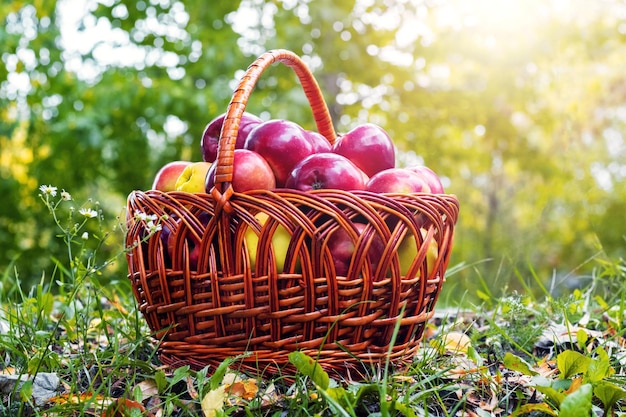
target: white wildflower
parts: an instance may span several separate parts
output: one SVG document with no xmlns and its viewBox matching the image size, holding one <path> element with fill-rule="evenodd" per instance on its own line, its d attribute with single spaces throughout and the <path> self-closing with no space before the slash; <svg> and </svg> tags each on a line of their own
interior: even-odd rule
<svg viewBox="0 0 626 417">
<path fill-rule="evenodd" d="M 159 223 L 155 224 L 151 219 L 150 221 L 148 221 L 146 225 L 148 229 L 151 233 L 162 230 L 162 225 Z"/>
<path fill-rule="evenodd" d="M 89 237 L 89 236 L 88 232 L 84 232 L 81 236 L 81 237 L 83 240 L 87 240 Z"/>
<path fill-rule="evenodd" d="M 145 213 L 136 210 L 135 215 L 135 219 L 143 221 L 149 223 L 153 223 L 157 221 L 158 217 L 156 214 L 153 214 L 149 215 Z"/>
<path fill-rule="evenodd" d="M 88 218 L 92 218 L 96 217 L 98 213 L 94 210 L 89 208 L 81 208 L 78 212 Z"/>
<path fill-rule="evenodd" d="M 50 195 L 53 197 L 55 197 L 57 193 L 57 187 L 55 187 L 51 185 L 41 185 L 39 188 L 39 189 L 42 193 Z"/>
<path fill-rule="evenodd" d="M 72 199 L 70 193 L 64 190 L 62 190 L 61 194 L 61 198 L 66 201 L 68 201 Z"/>
</svg>

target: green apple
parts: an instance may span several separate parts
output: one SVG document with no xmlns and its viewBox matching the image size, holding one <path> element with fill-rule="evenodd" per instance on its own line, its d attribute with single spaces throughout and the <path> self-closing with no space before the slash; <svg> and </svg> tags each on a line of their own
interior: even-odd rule
<svg viewBox="0 0 626 417">
<path fill-rule="evenodd" d="M 192 163 L 185 167 L 185 168 L 177 179 L 175 187 L 176 191 L 183 191 L 191 193 L 205 193 L 205 182 L 208 171 L 212 164 L 208 162 L 201 161 Z"/>
<path fill-rule="evenodd" d="M 408 233 L 403 239 L 397 251 L 398 255 L 401 275 L 406 276 L 412 264 L 418 253 L 418 249 L 415 238 L 412 233 Z M 432 272 L 438 256 L 438 245 L 436 240 L 432 239 L 427 250 L 426 258 L 428 274 Z M 423 237 L 426 236 L 427 231 L 423 227 L 420 231 Z"/>
<path fill-rule="evenodd" d="M 282 272 L 284 269 L 285 260 L 291 239 L 291 235 L 285 227 L 279 224 L 274 231 L 271 242 L 278 272 Z M 252 227 L 248 227 L 244 236 L 245 242 L 249 252 L 250 266 L 253 270 L 256 266 L 257 254 L 260 235 Z M 255 215 L 255 217 L 262 227 L 267 221 L 269 217 L 266 213 L 260 212 Z"/>
</svg>

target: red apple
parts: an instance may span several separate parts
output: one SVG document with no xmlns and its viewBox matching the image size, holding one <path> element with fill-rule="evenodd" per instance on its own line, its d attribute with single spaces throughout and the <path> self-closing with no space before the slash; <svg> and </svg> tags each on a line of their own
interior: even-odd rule
<svg viewBox="0 0 626 417">
<path fill-rule="evenodd" d="M 171 232 L 170 221 L 164 220 L 151 220 L 148 222 L 143 222 L 138 225 L 139 229 L 139 236 L 141 239 L 140 245 L 143 254 L 144 266 L 147 270 L 158 268 L 157 263 L 162 261 L 167 269 L 171 267 L 171 262 L 170 249 L 168 245 L 169 237 Z M 162 259 L 152 255 L 157 255 L 157 251 L 150 251 L 151 244 L 150 240 L 158 239 L 161 245 L 159 251 L 162 255 Z M 161 230 L 156 232 L 154 228 L 157 224 L 161 226 Z"/>
<path fill-rule="evenodd" d="M 155 175 L 151 189 L 166 192 L 176 190 L 176 184 L 177 180 L 187 166 L 192 163 L 188 161 L 173 161 L 164 165 Z"/>
<path fill-rule="evenodd" d="M 171 228 L 167 221 L 162 223 L 162 229 L 159 236 L 163 250 L 162 252 L 164 256 L 164 261 L 166 268 L 171 267 L 171 254 L 170 249 L 168 243 L 171 232 Z"/>
<path fill-rule="evenodd" d="M 403 168 L 392 168 L 381 171 L 370 178 L 366 186 L 366 190 L 377 193 L 403 193 L 405 194 L 423 192 L 430 192 L 430 189 L 425 179 L 413 171 Z"/>
<path fill-rule="evenodd" d="M 362 223 L 354 223 L 356 231 L 356 236 L 352 236 L 349 232 L 344 229 L 338 229 L 329 236 L 328 243 L 328 248 L 332 256 L 335 272 L 337 276 L 346 276 L 348 272 L 356 246 L 357 240 L 363 233 L 367 225 Z M 367 251 L 370 270 L 371 275 L 374 273 L 385 249 L 385 245 L 382 240 L 378 235 L 372 235 L 372 241 Z"/>
<path fill-rule="evenodd" d="M 345 156 L 370 177 L 383 170 L 395 167 L 395 149 L 391 139 L 384 129 L 377 125 L 369 123 L 358 126 L 338 138 L 333 147 L 333 152 Z"/>
<path fill-rule="evenodd" d="M 348 159 L 340 155 L 332 153 L 318 153 L 309 156 L 299 163 L 290 173 L 285 185 L 288 188 L 296 189 L 306 191 L 320 189 L 338 189 L 347 191 L 360 190 L 364 190 L 367 178 L 359 168 Z"/>
<path fill-rule="evenodd" d="M 321 134 L 315 131 L 305 130 L 305 134 L 306 138 L 310 141 L 313 146 L 315 153 L 331 152 L 332 146 L 328 140 Z"/>
<path fill-rule="evenodd" d="M 444 194 L 444 188 L 438 175 L 431 169 L 425 166 L 412 166 L 406 168 L 418 174 L 425 180 L 429 187 L 431 193 L 436 194 Z"/>
<path fill-rule="evenodd" d="M 192 239 L 186 238 L 184 243 L 188 244 L 189 256 L 189 265 L 191 270 L 196 270 L 198 261 L 200 244 Z M 178 255 L 173 252 L 182 248 L 176 248 L 176 242 L 174 234 L 170 233 L 168 236 L 168 243 L 167 247 L 170 258 L 172 260 Z"/>
<path fill-rule="evenodd" d="M 175 226 L 172 228 L 168 228 L 169 230 L 166 236 L 167 240 L 167 249 L 170 260 L 174 260 L 179 255 L 178 251 L 182 250 L 182 246 L 176 247 L 176 239 L 181 227 L 187 227 L 182 224 L 182 220 L 175 220 Z M 188 233 L 183 244 L 187 244 L 189 253 L 189 265 L 191 270 L 197 270 L 198 263 L 200 252 L 200 241 L 198 241 L 193 238 L 191 233 Z M 198 219 L 203 226 L 206 227 L 212 217 L 208 213 L 203 212 L 198 215 Z"/>
<path fill-rule="evenodd" d="M 216 160 L 218 145 L 220 138 L 221 131 L 226 114 L 226 112 L 210 121 L 206 126 L 201 139 L 201 145 L 203 160 L 207 162 L 212 162 Z M 256 126 L 264 122 L 260 118 L 248 112 L 244 112 L 239 121 L 239 127 L 236 140 L 235 149 L 241 149 L 250 131 Z"/>
<path fill-rule="evenodd" d="M 262 123 L 254 128 L 250 133 L 244 144 L 244 148 L 258 153 L 268 162 L 274 173 L 276 182 L 276 187 L 281 188 L 284 186 L 288 176 L 292 169 L 302 160 L 315 152 L 314 146 L 304 133 L 304 129 L 292 121 L 274 119 Z"/>
<path fill-rule="evenodd" d="M 237 192 L 242 192 L 250 190 L 268 189 L 272 189 L 276 188 L 276 181 L 272 169 L 266 160 L 257 153 L 246 149 L 236 149 L 234 153 L 232 183 L 233 190 Z M 207 173 L 205 185 L 205 190 L 208 194 L 214 186 L 215 174 L 217 163 L 214 163 Z"/>
</svg>

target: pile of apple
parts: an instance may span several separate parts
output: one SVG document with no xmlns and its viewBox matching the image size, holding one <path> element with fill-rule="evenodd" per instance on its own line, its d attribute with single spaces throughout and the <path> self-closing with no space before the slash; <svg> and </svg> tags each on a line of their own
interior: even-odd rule
<svg viewBox="0 0 626 417">
<path fill-rule="evenodd" d="M 369 123 L 360 125 L 338 137 L 332 146 L 320 133 L 306 130 L 292 121 L 276 119 L 265 121 L 245 111 L 241 117 L 234 153 L 232 185 L 234 191 L 241 192 L 252 190 L 286 188 L 304 191 L 320 189 L 336 189 L 348 191 L 365 190 L 380 193 L 408 193 L 427 192 L 439 194 L 444 192 L 440 178 L 427 166 L 395 167 L 395 148 L 389 135 L 379 126 Z M 156 174 L 152 188 L 163 191 L 210 192 L 214 185 L 214 176 L 219 138 L 225 114 L 221 114 L 207 125 L 203 133 L 201 143 L 203 162 L 178 161 L 167 164 Z"/>
<path fill-rule="evenodd" d="M 235 192 L 264 189 L 294 189 L 304 191 L 323 189 L 336 189 L 348 191 L 364 190 L 376 193 L 428 193 L 441 194 L 445 191 L 439 178 L 430 168 L 423 166 L 395 167 L 395 148 L 389 135 L 379 126 L 369 123 L 361 125 L 338 137 L 332 146 L 320 133 L 306 130 L 294 122 L 276 119 L 265 121 L 245 111 L 241 118 L 234 153 L 232 187 Z M 183 191 L 193 193 L 210 193 L 213 187 L 218 145 L 225 113 L 207 124 L 202 136 L 201 144 L 203 162 L 176 161 L 165 165 L 155 176 L 152 188 L 161 191 Z M 348 232 L 338 228 L 329 238 L 328 245 L 337 275 L 346 276 L 351 265 L 355 242 Z M 419 249 L 415 236 L 406 234 L 398 249 L 401 275 L 408 274 Z M 278 270 L 282 270 L 290 239 L 289 233 L 280 225 L 271 239 Z M 374 236 L 369 252 L 370 268 L 374 271 L 386 245 L 379 236 Z M 246 232 L 246 242 L 249 251 L 251 268 L 255 267 L 258 236 L 250 227 Z M 437 242 L 433 238 L 427 252 L 427 269 L 431 272 L 438 254 Z M 197 244 L 191 242 L 190 263 L 193 269 L 198 259 Z M 360 235 L 367 224 L 354 223 L 355 228 Z M 265 223 L 264 213 L 258 213 L 256 217 L 260 224 Z M 173 242 L 164 242 L 171 256 Z M 170 232 L 164 229 L 163 239 Z M 423 238 L 427 230 L 421 229 Z"/>
</svg>

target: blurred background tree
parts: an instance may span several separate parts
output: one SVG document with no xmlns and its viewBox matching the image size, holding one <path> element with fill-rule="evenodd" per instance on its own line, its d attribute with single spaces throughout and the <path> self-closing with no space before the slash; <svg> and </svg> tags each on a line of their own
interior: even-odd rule
<svg viewBox="0 0 626 417">
<path fill-rule="evenodd" d="M 200 135 L 210 119 L 225 111 L 233 89 L 246 67 L 266 49 L 287 48 L 302 56 L 310 66 L 324 91 L 338 133 L 367 121 L 381 124 L 390 134 L 399 148 L 399 164 L 424 163 L 443 176 L 448 192 L 458 194 L 462 207 L 451 265 L 468 265 L 446 283 L 444 297 L 452 301 L 465 288 L 473 298 L 478 281 L 498 294 L 498 288 L 518 288 L 535 273 L 547 286 L 558 286 L 590 273 L 596 256 L 626 257 L 624 215 L 626 207 L 626 145 L 623 138 L 626 110 L 626 2 L 614 0 L 600 2 L 521 0 L 515 2 L 444 0 L 356 0 L 337 2 L 326 0 L 249 0 L 207 3 L 202 1 L 40 0 L 27 4 L 17 1 L 0 4 L 0 122 L 0 192 L 0 272 L 18 275 L 28 284 L 53 267 L 53 259 L 63 256 L 51 220 L 37 197 L 39 184 L 51 184 L 71 192 L 76 200 L 97 199 L 112 227 L 123 219 L 125 198 L 132 189 L 149 189 L 154 174 L 167 160 L 200 160 Z M 264 118 L 288 118 L 308 128 L 315 127 L 305 98 L 290 68 L 276 66 L 262 76 L 247 107 Z M 121 231 L 109 241 L 109 255 L 123 248 Z M 125 265 L 122 258 L 110 271 L 111 276 L 125 276 Z"/>
</svg>

